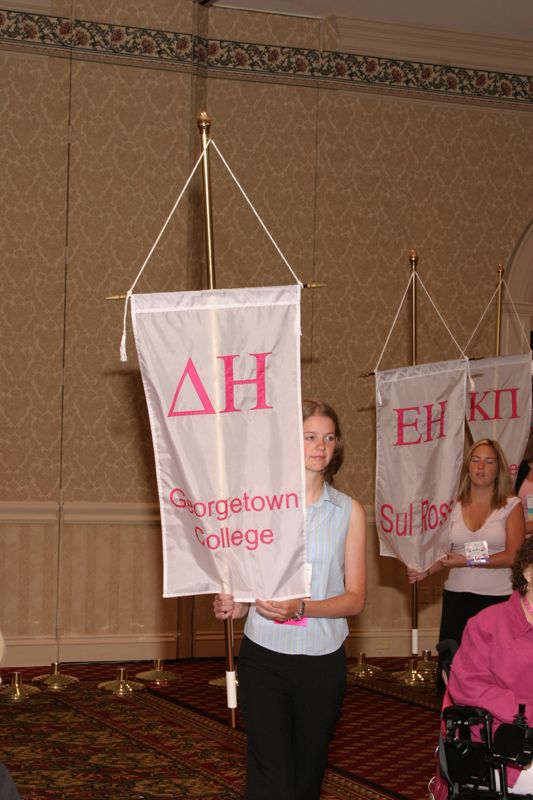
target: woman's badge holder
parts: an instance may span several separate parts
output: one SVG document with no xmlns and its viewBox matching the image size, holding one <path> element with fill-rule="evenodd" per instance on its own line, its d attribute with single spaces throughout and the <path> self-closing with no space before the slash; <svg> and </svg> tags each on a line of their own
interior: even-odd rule
<svg viewBox="0 0 533 800">
<path fill-rule="evenodd" d="M 479 541 L 466 542 L 465 546 L 465 550 L 466 566 L 473 567 L 488 564 L 489 562 L 489 554 L 487 542 L 483 540 Z"/>
<path fill-rule="evenodd" d="M 274 623 L 278 624 L 282 624 L 288 626 L 300 626 L 307 627 L 307 617 L 303 617 L 298 620 L 287 619 L 289 620 L 274 620 Z"/>
</svg>

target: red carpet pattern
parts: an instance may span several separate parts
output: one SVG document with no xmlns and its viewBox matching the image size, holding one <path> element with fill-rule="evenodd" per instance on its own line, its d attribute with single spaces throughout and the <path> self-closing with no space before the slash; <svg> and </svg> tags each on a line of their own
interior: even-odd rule
<svg viewBox="0 0 533 800">
<path fill-rule="evenodd" d="M 11 769 L 24 800 L 150 800 L 193 798 L 197 800 L 236 800 L 243 795 L 245 740 L 239 711 L 237 731 L 228 728 L 224 689 L 208 685 L 209 679 L 224 675 L 224 662 L 218 658 L 166 663 L 165 668 L 177 674 L 177 680 L 122 699 L 96 689 L 97 681 L 116 678 L 117 664 L 62 665 L 62 673 L 80 676 L 82 685 L 60 693 L 42 692 L 23 704 L 0 705 L 0 759 Z M 433 771 L 439 712 L 373 691 L 370 684 L 348 686 L 342 716 L 330 748 L 329 767 L 323 786 L 323 800 L 426 800 L 427 782 Z M 153 665 L 144 663 L 127 664 L 130 678 Z M 48 669 L 25 669 L 22 676 L 25 683 Z M 2 670 L 5 682 L 10 670 Z"/>
<path fill-rule="evenodd" d="M 428 797 L 427 784 L 434 770 L 434 753 L 438 740 L 439 712 L 420 708 L 403 701 L 377 695 L 370 689 L 351 686 L 347 690 L 341 718 L 330 747 L 329 763 L 334 769 L 348 772 L 356 778 L 383 787 L 388 791 L 402 797 L 423 800 Z"/>
</svg>

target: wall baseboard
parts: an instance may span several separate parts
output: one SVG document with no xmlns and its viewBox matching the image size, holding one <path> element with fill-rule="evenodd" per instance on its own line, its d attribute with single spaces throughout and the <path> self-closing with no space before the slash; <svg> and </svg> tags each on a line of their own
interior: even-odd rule
<svg viewBox="0 0 533 800">
<path fill-rule="evenodd" d="M 141 661 L 157 659 L 172 660 L 176 658 L 177 648 L 177 634 L 155 634 L 141 637 L 123 635 L 104 637 L 100 636 L 74 637 L 62 639 L 59 643 L 51 637 L 18 637 L 6 638 L 6 651 L 1 667 L 12 667 L 48 666 L 55 661 L 66 663 L 123 661 Z"/>
<path fill-rule="evenodd" d="M 384 657 L 393 656 L 407 657 L 411 655 L 411 629 L 403 628 L 359 631 L 350 631 L 346 643 L 346 649 L 348 657 L 356 657 L 358 653 L 363 652 L 370 657 Z M 435 653 L 439 632 L 439 628 L 427 628 L 419 631 L 419 655 L 422 655 L 423 650 L 428 650 Z"/>
</svg>

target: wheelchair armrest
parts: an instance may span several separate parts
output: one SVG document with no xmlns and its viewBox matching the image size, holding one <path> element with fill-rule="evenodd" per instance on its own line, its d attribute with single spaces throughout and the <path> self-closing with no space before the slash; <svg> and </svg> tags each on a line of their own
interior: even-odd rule
<svg viewBox="0 0 533 800">
<path fill-rule="evenodd" d="M 451 705 L 442 710 L 442 720 L 454 720 L 458 723 L 471 724 L 492 723 L 493 715 L 483 707 L 456 705 Z"/>
<path fill-rule="evenodd" d="M 495 732 L 493 739 L 493 754 L 495 758 L 499 759 L 503 762 L 513 764 L 517 766 L 526 766 L 530 764 L 533 759 L 533 728 L 513 723 L 502 723 Z"/>
</svg>

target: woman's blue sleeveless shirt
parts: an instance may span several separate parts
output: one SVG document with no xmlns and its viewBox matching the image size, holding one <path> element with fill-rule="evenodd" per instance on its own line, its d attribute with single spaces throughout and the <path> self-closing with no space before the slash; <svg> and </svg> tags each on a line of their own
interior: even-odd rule
<svg viewBox="0 0 533 800">
<path fill-rule="evenodd" d="M 352 502 L 350 497 L 325 483 L 320 499 L 307 509 L 306 535 L 307 539 L 307 558 L 312 567 L 310 600 L 318 600 L 339 595 L 345 592 L 344 571 L 345 543 L 351 515 Z M 247 637 L 267 649 L 286 654 L 324 655 L 338 650 L 348 633 L 348 626 L 345 618 L 306 618 L 306 626 L 278 624 L 261 616 L 251 605 L 244 631 Z"/>
</svg>

